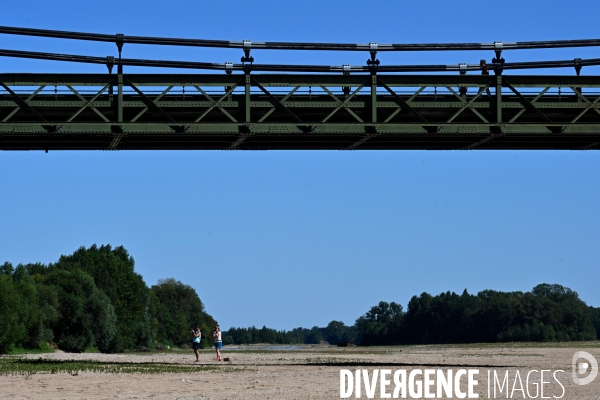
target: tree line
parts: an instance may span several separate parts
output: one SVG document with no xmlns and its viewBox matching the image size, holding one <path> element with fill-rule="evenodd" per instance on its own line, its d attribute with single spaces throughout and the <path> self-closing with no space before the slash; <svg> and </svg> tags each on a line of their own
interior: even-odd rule
<svg viewBox="0 0 600 400">
<path fill-rule="evenodd" d="M 26 348 L 38 348 L 46 343 L 55 343 L 59 349 L 70 352 L 81 352 L 92 346 L 103 352 L 122 352 L 128 350 L 144 350 L 163 345 L 181 346 L 190 342 L 189 328 L 199 325 L 204 332 L 211 331 L 217 323 L 205 310 L 202 302 L 193 288 L 173 279 L 160 280 L 157 284 L 149 288 L 138 273 L 134 272 L 134 260 L 124 247 L 99 246 L 94 245 L 88 248 L 81 247 L 71 255 L 61 257 L 57 262 L 46 265 L 39 263 L 13 265 L 7 262 L 0 266 L 0 353 L 5 353 L 15 346 Z M 204 341 L 209 345 L 213 338 L 205 337 Z"/>
<path fill-rule="evenodd" d="M 325 327 L 319 327 L 315 326 L 310 329 L 299 327 L 290 331 L 270 329 L 264 326 L 260 329 L 255 327 L 245 328 L 240 328 L 232 327 L 223 333 L 223 344 L 256 344 L 260 343 L 279 344 L 318 344 L 322 342 L 326 342 L 335 344 L 341 342 L 354 342 L 357 337 L 357 330 L 356 326 L 346 326 L 342 321 L 332 321 Z"/>
<path fill-rule="evenodd" d="M 168 345 L 186 347 L 190 341 L 190 328 L 200 325 L 202 332 L 210 332 L 217 323 L 205 310 L 204 305 L 192 287 L 172 278 L 162 280 L 149 288 L 134 268 L 134 260 L 124 247 L 95 246 L 81 247 L 71 255 L 63 256 L 54 264 L 20 264 L 15 267 L 9 262 L 0 265 L 0 353 L 6 353 L 14 347 L 37 348 L 53 342 L 59 349 L 70 352 L 81 352 L 93 346 L 102 352 L 141 351 Z M 425 293 L 411 298 L 405 312 L 401 304 L 382 302 L 372 307 L 349 327 L 340 321 L 331 321 L 326 327 L 296 328 L 289 331 L 266 328 L 231 328 L 223 332 L 223 344 L 306 344 L 352 342 L 361 345 L 421 344 L 532 341 L 573 341 L 596 340 L 600 331 L 600 308 L 588 307 L 574 291 L 560 285 L 542 284 L 533 288 L 531 292 L 505 292 L 485 290 L 473 295 L 465 290 L 461 295 L 451 292 L 442 293 L 435 296 Z M 205 346 L 212 345 L 212 337 L 205 335 L 202 340 Z"/>
<path fill-rule="evenodd" d="M 557 284 L 540 284 L 533 288 L 531 292 L 504 292 L 488 290 L 481 291 L 476 295 L 471 295 L 466 290 L 460 295 L 448 292 L 433 296 L 426 293 L 411 297 L 405 313 L 398 304 L 381 302 L 356 321 L 361 334 L 360 341 L 364 344 L 401 344 L 503 342 L 529 341 L 534 342 L 596 340 L 600 327 L 600 308 L 589 307 L 579 297 L 575 291 Z"/>
<path fill-rule="evenodd" d="M 600 308 L 589 307 L 579 297 L 575 291 L 557 284 L 539 284 L 530 292 L 505 292 L 485 290 L 475 295 L 469 294 L 466 289 L 462 294 L 448 292 L 433 296 L 427 293 L 412 297 L 405 312 L 401 304 L 382 301 L 356 320 L 354 326 L 347 326 L 339 321 L 332 321 L 327 327 L 307 329 L 297 328 L 291 331 L 278 331 L 267 328 L 233 328 L 224 333 L 224 342 L 231 344 L 256 343 L 310 344 L 325 341 L 333 344 L 348 341 L 363 345 L 427 344 L 495 342 L 536 342 L 597 340 L 600 332 Z"/>
</svg>

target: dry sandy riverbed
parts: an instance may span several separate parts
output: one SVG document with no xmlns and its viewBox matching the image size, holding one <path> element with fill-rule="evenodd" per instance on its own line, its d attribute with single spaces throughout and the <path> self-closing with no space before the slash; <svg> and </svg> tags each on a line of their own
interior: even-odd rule
<svg viewBox="0 0 600 400">
<path fill-rule="evenodd" d="M 0 376 L 0 398 L 5 399 L 329 399 L 340 398 L 340 370 L 373 369 L 406 370 L 408 374 L 415 369 L 451 369 L 455 372 L 461 369 L 479 369 L 478 384 L 475 389 L 480 398 L 487 398 L 487 372 L 495 370 L 502 379 L 508 370 L 510 387 L 514 386 L 517 370 L 526 387 L 525 377 L 530 370 L 552 370 L 545 377 L 545 397 L 561 396 L 562 390 L 551 374 L 557 370 L 556 377 L 564 387 L 563 399 L 600 400 L 600 376 L 584 387 L 573 383 L 571 365 L 573 354 L 578 351 L 587 351 L 600 361 L 600 342 L 576 344 L 559 344 L 551 346 L 527 345 L 412 346 L 361 348 L 316 347 L 297 350 L 223 351 L 223 357 L 231 357 L 231 362 L 215 362 L 213 351 L 203 350 L 200 363 L 194 363 L 193 351 L 144 354 L 79 354 L 57 353 L 38 355 L 27 355 L 23 357 L 57 360 L 95 360 L 104 362 L 161 363 L 196 366 L 215 366 L 213 370 L 184 373 L 142 374 L 114 374 L 86 372 L 73 375 L 67 373 L 51 374 L 35 374 L 27 376 Z M 523 398 L 523 391 L 517 390 L 512 398 Z M 531 382 L 539 382 L 539 374 L 533 373 Z M 535 387 L 530 384 L 530 395 L 535 396 Z M 393 378 L 388 392 L 393 393 Z M 367 398 L 363 387 L 361 398 Z M 379 386 L 374 397 L 379 398 Z M 507 398 L 505 393 L 497 397 Z M 467 387 L 463 380 L 463 391 Z"/>
</svg>

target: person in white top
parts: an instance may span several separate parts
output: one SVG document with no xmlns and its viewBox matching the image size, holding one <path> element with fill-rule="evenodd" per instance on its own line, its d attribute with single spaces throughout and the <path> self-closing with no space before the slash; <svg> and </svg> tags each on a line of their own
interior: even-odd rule
<svg viewBox="0 0 600 400">
<path fill-rule="evenodd" d="M 222 361 L 221 357 L 220 350 L 222 346 L 222 341 L 220 328 L 217 324 L 213 332 L 213 336 L 215 344 L 215 348 L 217 357 L 217 361 Z"/>
</svg>

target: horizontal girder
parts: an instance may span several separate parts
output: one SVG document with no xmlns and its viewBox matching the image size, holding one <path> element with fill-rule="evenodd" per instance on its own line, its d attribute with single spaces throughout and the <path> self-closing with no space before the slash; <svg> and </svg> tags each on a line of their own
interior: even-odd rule
<svg viewBox="0 0 600 400">
<path fill-rule="evenodd" d="M 171 149 L 238 149 L 242 150 L 301 149 L 600 149 L 600 77 L 590 76 L 374 75 L 262 74 L 0 74 L 0 150 L 148 150 Z"/>
</svg>

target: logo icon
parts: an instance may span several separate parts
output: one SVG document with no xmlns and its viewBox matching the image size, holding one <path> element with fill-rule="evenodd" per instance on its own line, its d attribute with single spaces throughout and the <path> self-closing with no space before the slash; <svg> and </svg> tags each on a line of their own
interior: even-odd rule
<svg viewBox="0 0 600 400">
<path fill-rule="evenodd" d="M 573 355 L 572 364 L 572 375 L 574 383 L 578 385 L 586 385 L 592 382 L 596 377 L 598 373 L 598 363 L 596 359 L 591 354 L 584 351 L 578 351 Z M 590 369 L 591 366 L 591 371 L 588 376 L 584 378 L 580 378 L 580 376 L 586 374 Z M 583 359 L 587 361 L 584 362 L 580 361 Z"/>
</svg>

